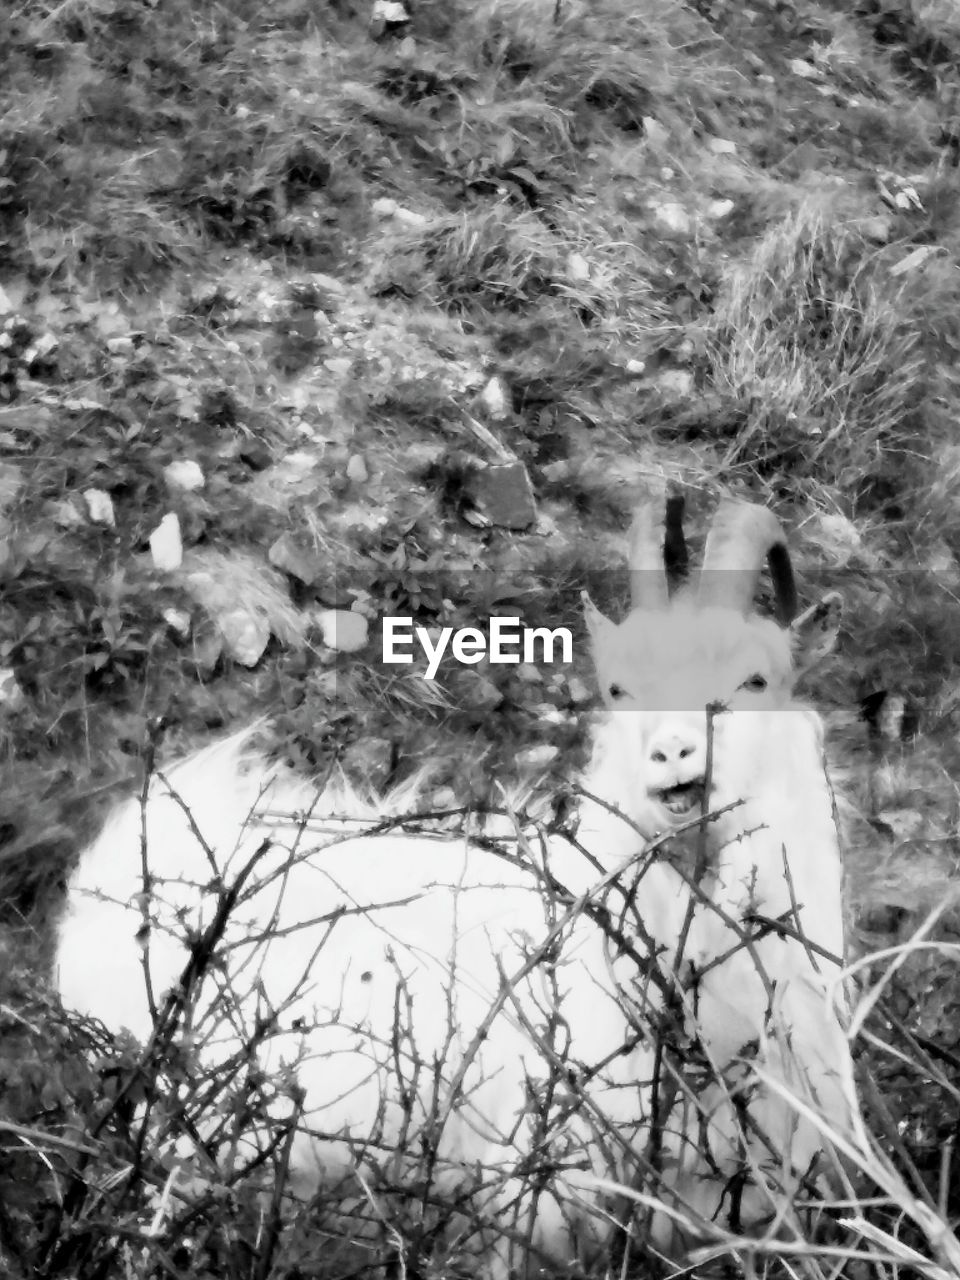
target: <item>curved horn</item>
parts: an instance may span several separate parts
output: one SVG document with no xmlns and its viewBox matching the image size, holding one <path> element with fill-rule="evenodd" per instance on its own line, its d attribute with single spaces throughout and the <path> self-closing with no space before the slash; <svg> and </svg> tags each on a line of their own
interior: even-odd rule
<svg viewBox="0 0 960 1280">
<path fill-rule="evenodd" d="M 628 560 L 631 584 L 631 606 L 635 609 L 665 609 L 669 601 L 668 585 L 665 568 L 664 486 L 658 486 L 647 501 L 638 508 L 630 529 Z"/>
<path fill-rule="evenodd" d="M 673 589 L 686 579 L 689 568 L 689 556 L 683 528 L 683 519 L 685 499 L 682 493 L 673 493 L 666 500 L 665 534 L 663 548 L 664 561 L 669 587 Z"/>
<path fill-rule="evenodd" d="M 718 508 L 708 532 L 697 601 L 702 605 L 714 605 L 738 609 L 745 614 L 750 611 L 765 556 L 768 563 L 775 592 L 777 618 L 785 626 L 796 614 L 797 599 L 791 564 L 782 527 L 776 517 L 765 507 L 737 501 L 724 501 Z"/>
</svg>

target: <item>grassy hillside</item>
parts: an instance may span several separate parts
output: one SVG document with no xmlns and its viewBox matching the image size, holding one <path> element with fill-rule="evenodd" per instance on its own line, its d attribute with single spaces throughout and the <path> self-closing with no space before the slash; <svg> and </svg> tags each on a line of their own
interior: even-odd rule
<svg viewBox="0 0 960 1280">
<path fill-rule="evenodd" d="M 579 760 L 591 679 L 583 643 L 570 667 L 442 666 L 438 679 L 323 644 L 321 611 L 348 608 L 370 619 L 405 612 L 422 625 L 472 625 L 498 612 L 577 629 L 582 586 L 613 614 L 624 600 L 623 533 L 643 478 L 665 475 L 687 491 L 694 545 L 720 492 L 769 500 L 789 527 L 805 599 L 836 585 L 847 601 L 841 648 L 809 690 L 826 716 L 851 833 L 850 892 L 858 948 L 896 943 L 939 904 L 933 936 L 954 941 L 960 684 L 960 12 L 951 0 L 633 0 L 415 0 L 408 23 L 380 31 L 365 0 L 14 0 L 0 12 L 0 839 L 11 974 L 3 1110 L 32 1137 L 12 1139 L 3 1156 L 0 1255 L 12 1275 L 321 1275 L 290 1240 L 280 1252 L 225 1233 L 189 1259 L 105 1241 L 108 1224 L 68 1213 L 32 1154 L 38 1136 L 98 1105 L 58 1021 L 30 980 L 64 872 L 121 787 L 138 778 L 150 727 L 161 716 L 169 753 L 267 713 L 274 750 L 318 773 L 337 758 L 353 776 L 380 787 L 430 763 L 439 799 L 464 803 L 516 775 L 560 785 Z M 913 954 L 889 976 L 874 1032 L 896 1049 L 874 1052 L 883 1140 L 918 1197 L 955 1214 L 959 978 L 947 947 Z M 183 564 L 157 568 L 149 537 L 171 512 L 182 528 Z M 50 1244 L 62 1219 L 71 1223 L 70 1249 Z"/>
</svg>

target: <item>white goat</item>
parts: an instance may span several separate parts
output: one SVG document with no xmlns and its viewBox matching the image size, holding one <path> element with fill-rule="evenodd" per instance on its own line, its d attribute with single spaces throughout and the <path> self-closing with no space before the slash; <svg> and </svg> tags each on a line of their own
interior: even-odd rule
<svg viewBox="0 0 960 1280">
<path fill-rule="evenodd" d="M 840 623 L 840 597 L 830 594 L 787 627 L 750 615 L 763 554 L 768 556 L 781 622 L 790 623 L 797 608 L 792 573 L 780 525 L 766 509 L 727 503 L 718 510 L 708 536 L 698 594 L 681 593 L 670 602 L 649 518 L 638 520 L 634 534 L 634 609 L 619 627 L 586 605 L 603 699 L 613 711 L 596 741 L 591 773 L 646 836 L 685 821 L 706 802 L 718 816 L 700 836 L 650 867 L 638 892 L 637 909 L 659 949 L 662 970 L 678 985 L 689 1027 L 728 1089 L 714 1084 L 699 1096 L 700 1116 L 709 1116 L 708 1127 L 672 1122 L 666 1147 L 677 1160 L 672 1187 L 707 1219 L 717 1219 L 723 1180 L 704 1178 L 704 1141 L 710 1146 L 713 1169 L 727 1174 L 727 1212 L 744 1225 L 773 1212 L 765 1181 L 786 1191 L 823 1146 L 821 1133 L 772 1089 L 752 1089 L 748 1127 L 736 1112 L 744 1099 L 728 1069 L 759 1042 L 759 1065 L 790 1094 L 806 1099 L 835 1129 L 847 1134 L 857 1118 L 850 1054 L 834 1002 L 844 946 L 841 857 L 833 798 L 824 767 L 821 721 L 813 711 L 791 699 L 795 678 L 832 648 Z M 619 828 L 607 818 L 601 830 L 579 832 L 588 848 L 614 848 Z M 745 1157 L 753 1175 L 753 1188 L 737 1188 L 734 1173 Z"/>
<path fill-rule="evenodd" d="M 816 715 L 792 701 L 792 646 L 815 637 L 822 651 L 837 630 L 836 600 L 817 605 L 789 630 L 751 615 L 752 596 L 766 552 L 784 616 L 793 610 L 792 579 L 779 525 L 768 512 L 741 504 L 721 506 L 709 534 L 699 593 L 670 599 L 663 566 L 683 550 L 680 508 L 667 506 L 666 546 L 659 516 L 645 507 L 634 524 L 634 609 L 618 627 L 587 602 L 587 618 L 607 711 L 596 732 L 577 838 L 505 827 L 514 840 L 494 845 L 492 828 L 459 839 L 433 829 L 386 831 L 380 819 L 409 810 L 409 795 L 393 795 L 363 814 L 342 786 L 325 790 L 265 763 L 246 730 L 154 777 L 145 806 L 132 799 L 113 814 L 71 878 L 55 963 L 64 1003 L 148 1040 L 160 995 L 184 979 L 188 1071 L 255 1045 L 265 1067 L 295 1062 L 304 1100 L 292 1167 L 308 1183 L 390 1173 L 426 1207 L 437 1193 L 471 1186 L 471 1231 L 489 1225 L 488 1272 L 505 1275 L 517 1239 L 558 1257 L 602 1242 L 610 1231 L 596 1176 L 644 1185 L 687 1219 L 681 1230 L 667 1211 L 648 1221 L 651 1242 L 674 1253 L 720 1224 L 755 1228 L 781 1207 L 823 1144 L 818 1129 L 780 1096 L 779 1084 L 846 1132 L 856 1116 L 846 1039 L 828 989 L 843 950 L 840 856 Z M 672 1005 L 712 1069 L 699 1089 L 654 1029 L 656 1012 Z M 645 855 L 645 842 L 675 832 L 666 847 Z M 242 886 L 228 905 L 223 887 L 239 875 Z M 774 1086 L 749 1069 L 753 1058 Z"/>
</svg>

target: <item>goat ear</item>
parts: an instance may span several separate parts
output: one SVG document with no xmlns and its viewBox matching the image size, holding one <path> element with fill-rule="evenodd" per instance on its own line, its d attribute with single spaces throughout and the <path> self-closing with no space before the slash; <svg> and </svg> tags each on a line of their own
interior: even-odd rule
<svg viewBox="0 0 960 1280">
<path fill-rule="evenodd" d="M 833 650 L 837 641 L 843 608 L 842 598 L 838 592 L 829 592 L 795 619 L 790 628 L 794 649 L 795 670 L 798 676 L 817 664 Z"/>
<path fill-rule="evenodd" d="M 595 654 L 600 649 L 616 628 L 615 624 L 604 615 L 593 602 L 586 590 L 581 593 L 585 621 Z"/>
</svg>

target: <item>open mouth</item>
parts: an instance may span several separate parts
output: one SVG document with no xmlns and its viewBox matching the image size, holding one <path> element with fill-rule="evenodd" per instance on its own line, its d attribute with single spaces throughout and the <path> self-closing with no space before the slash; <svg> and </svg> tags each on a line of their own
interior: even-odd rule
<svg viewBox="0 0 960 1280">
<path fill-rule="evenodd" d="M 654 793 L 656 797 L 672 815 L 679 817 L 686 817 L 701 807 L 704 797 L 705 788 L 704 779 L 700 777 L 659 791 Z"/>
</svg>

